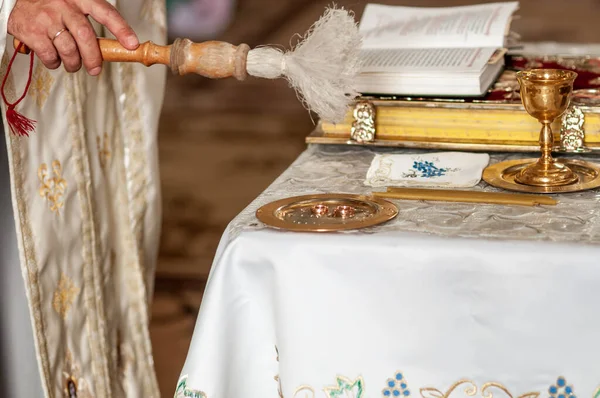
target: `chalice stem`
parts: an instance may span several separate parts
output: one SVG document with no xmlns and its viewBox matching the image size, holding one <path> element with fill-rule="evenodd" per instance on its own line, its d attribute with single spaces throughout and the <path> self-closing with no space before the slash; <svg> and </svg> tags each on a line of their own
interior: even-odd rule
<svg viewBox="0 0 600 398">
<path fill-rule="evenodd" d="M 539 141 L 541 149 L 541 155 L 540 162 L 543 166 L 547 168 L 553 163 L 552 152 L 553 145 L 554 141 L 553 133 L 551 127 L 551 122 L 543 122 L 543 126 L 540 133 L 540 137 Z"/>
</svg>

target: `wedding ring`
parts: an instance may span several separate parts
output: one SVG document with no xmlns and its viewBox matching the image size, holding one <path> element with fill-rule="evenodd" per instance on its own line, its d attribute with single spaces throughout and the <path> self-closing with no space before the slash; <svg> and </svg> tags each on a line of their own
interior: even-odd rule
<svg viewBox="0 0 600 398">
<path fill-rule="evenodd" d="M 355 215 L 355 211 L 354 207 L 345 205 L 339 205 L 341 206 L 337 206 L 334 212 L 334 216 L 336 217 L 345 218 L 349 218 L 354 216 Z"/>
<path fill-rule="evenodd" d="M 53 41 L 61 34 L 67 30 L 68 29 L 64 28 L 60 30 L 54 35 L 54 36 L 52 40 Z"/>
<path fill-rule="evenodd" d="M 311 210 L 312 210 L 312 213 L 316 215 L 318 217 L 326 215 L 329 213 L 329 209 L 327 205 L 321 204 L 316 204 L 318 205 L 313 206 Z"/>
</svg>

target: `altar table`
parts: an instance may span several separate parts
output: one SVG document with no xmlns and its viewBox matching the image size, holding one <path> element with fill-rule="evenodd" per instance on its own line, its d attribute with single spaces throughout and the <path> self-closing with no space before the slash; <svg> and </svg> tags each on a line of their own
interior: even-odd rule
<svg viewBox="0 0 600 398">
<path fill-rule="evenodd" d="M 335 398 L 416 397 L 430 398 L 476 396 L 485 398 L 504 397 L 600 398 L 600 190 L 558 196 L 560 203 L 553 207 L 527 207 L 395 200 L 400 215 L 389 223 L 364 230 L 323 234 L 282 232 L 268 228 L 255 219 L 255 209 L 271 201 L 292 196 L 327 192 L 363 194 L 374 190 L 362 184 L 374 153 L 417 151 L 310 145 L 295 163 L 229 225 L 216 254 L 176 397 L 229 398 Z M 521 154 L 491 154 L 491 163 L 525 156 Z M 473 189 L 496 191 L 483 182 Z M 585 155 L 586 160 L 600 162 L 600 155 Z"/>
</svg>

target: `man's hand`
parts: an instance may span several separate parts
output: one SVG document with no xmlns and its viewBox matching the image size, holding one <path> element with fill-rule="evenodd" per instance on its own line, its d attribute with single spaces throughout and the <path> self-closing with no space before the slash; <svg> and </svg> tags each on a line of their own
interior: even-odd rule
<svg viewBox="0 0 600 398">
<path fill-rule="evenodd" d="M 135 50 L 139 44 L 138 38 L 132 29 L 115 8 L 104 0 L 17 0 L 8 21 L 8 32 L 28 46 L 40 59 L 47 68 L 52 69 L 58 68 L 62 62 L 67 72 L 76 72 L 81 68 L 82 62 L 90 75 L 98 75 L 101 71 L 102 59 L 95 32 L 87 16 L 91 16 L 94 20 L 103 25 L 110 31 L 125 48 Z"/>
</svg>

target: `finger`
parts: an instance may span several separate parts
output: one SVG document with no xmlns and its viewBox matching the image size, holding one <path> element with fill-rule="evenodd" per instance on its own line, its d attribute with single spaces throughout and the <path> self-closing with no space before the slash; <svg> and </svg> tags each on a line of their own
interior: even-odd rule
<svg viewBox="0 0 600 398">
<path fill-rule="evenodd" d="M 54 19 L 56 15 L 44 9 L 38 11 L 33 19 L 27 18 L 27 14 L 22 10 L 23 6 L 15 4 L 8 21 L 8 30 L 12 34 L 37 55 L 41 62 L 49 69 L 55 69 L 59 67 L 61 63 L 57 52 L 52 42 L 48 37 L 45 27 Z"/>
<path fill-rule="evenodd" d="M 104 0 L 87 0 L 89 1 L 76 0 L 76 3 L 84 14 L 88 14 L 94 18 L 99 23 L 105 26 L 116 38 L 124 47 L 131 50 L 135 50 L 139 45 L 139 41 L 134 31 L 121 15 L 116 8 Z"/>
<path fill-rule="evenodd" d="M 75 41 L 84 66 L 90 75 L 97 75 L 100 73 L 102 65 L 102 57 L 95 32 L 89 20 L 79 11 L 74 8 L 71 8 L 63 13 L 63 21 Z"/>
<path fill-rule="evenodd" d="M 58 52 L 66 71 L 71 73 L 76 72 L 81 68 L 82 62 L 78 47 L 72 35 L 66 30 L 56 36 L 56 31 L 60 33 L 60 29 L 54 29 L 49 32 L 55 32 L 51 37 L 54 38 L 53 41 L 54 46 Z"/>
<path fill-rule="evenodd" d="M 25 44 L 31 49 L 45 66 L 49 69 L 56 69 L 61 65 L 61 61 L 55 48 L 51 40 L 47 37 L 43 37 L 36 40 L 32 41 L 25 38 L 21 41 Z"/>
</svg>

